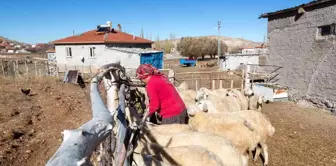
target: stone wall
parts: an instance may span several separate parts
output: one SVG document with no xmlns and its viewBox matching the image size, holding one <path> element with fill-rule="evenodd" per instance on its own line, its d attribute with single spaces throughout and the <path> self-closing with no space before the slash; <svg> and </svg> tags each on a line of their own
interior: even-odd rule
<svg viewBox="0 0 336 166">
<path fill-rule="evenodd" d="M 307 100 L 321 107 L 328 108 L 332 110 L 336 107 L 336 41 L 335 36 L 319 37 L 318 32 L 318 27 L 321 26 L 336 23 L 336 7 L 335 3 L 306 9 L 306 13 L 300 16 L 296 15 L 296 11 L 285 14 L 270 17 L 268 24 L 268 45 L 269 53 L 267 56 L 267 63 L 270 64 L 284 66 L 279 76 L 279 83 L 288 86 L 290 89 L 290 94 L 291 99 L 298 100 L 302 99 Z"/>
</svg>

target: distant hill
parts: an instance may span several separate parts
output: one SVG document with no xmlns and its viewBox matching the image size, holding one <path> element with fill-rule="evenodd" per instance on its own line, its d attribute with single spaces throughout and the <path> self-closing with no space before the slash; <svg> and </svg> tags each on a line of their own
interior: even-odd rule
<svg viewBox="0 0 336 166">
<path fill-rule="evenodd" d="M 9 39 L 2 36 L 0 36 L 0 41 L 3 41 L 4 40 L 10 43 L 13 43 L 17 45 L 17 44 L 22 45 L 31 45 L 23 42 L 21 42 L 14 40 Z"/>
</svg>

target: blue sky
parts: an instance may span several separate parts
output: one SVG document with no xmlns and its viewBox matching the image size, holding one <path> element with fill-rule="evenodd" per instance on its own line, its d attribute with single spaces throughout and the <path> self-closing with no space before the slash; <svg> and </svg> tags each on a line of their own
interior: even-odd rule
<svg viewBox="0 0 336 166">
<path fill-rule="evenodd" d="M 256 41 L 263 41 L 267 28 L 267 19 L 257 19 L 261 13 L 269 12 L 278 10 L 309 2 L 309 0 L 160 0 L 101 0 L 97 1 L 91 0 L 20 0 L 10 1 L 6 0 L 1 2 L 0 7 L 0 35 L 12 39 L 32 44 L 51 41 L 72 35 L 73 30 L 77 33 L 95 29 L 98 24 L 104 24 L 110 19 L 114 28 L 120 23 L 124 31 L 135 35 L 139 35 L 142 27 L 145 33 L 152 34 L 152 41 L 159 35 L 160 39 L 166 39 L 171 32 L 178 37 L 185 36 L 217 35 L 217 19 L 222 21 L 221 35 L 226 36 L 243 38 Z"/>
</svg>

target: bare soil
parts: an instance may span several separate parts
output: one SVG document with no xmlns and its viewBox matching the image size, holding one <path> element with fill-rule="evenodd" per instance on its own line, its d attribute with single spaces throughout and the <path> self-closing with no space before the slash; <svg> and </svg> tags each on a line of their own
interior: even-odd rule
<svg viewBox="0 0 336 166">
<path fill-rule="evenodd" d="M 269 118 L 276 130 L 274 136 L 268 141 L 268 145 L 270 157 L 270 165 L 295 166 L 336 166 L 336 116 L 334 116 L 317 109 L 299 107 L 297 104 L 291 103 L 274 103 L 270 104 L 264 104 L 263 113 Z M 260 159 L 258 162 L 254 163 L 250 160 L 251 165 L 261 165 Z"/>
<path fill-rule="evenodd" d="M 47 161 L 56 151 L 62 141 L 62 136 L 61 132 L 66 129 L 73 129 L 77 128 L 90 119 L 91 115 L 89 97 L 87 91 L 82 89 L 77 85 L 60 83 L 53 79 L 34 79 L 27 83 L 23 80 L 0 79 L 0 166 L 7 166 L 11 165 L 20 166 L 26 165 L 33 166 L 44 165 Z M 21 93 L 21 89 L 27 86 L 32 88 L 31 96 Z"/>
<path fill-rule="evenodd" d="M 15 166 L 35 166 L 44 165 L 55 152 L 61 143 L 62 139 L 62 131 L 66 129 L 74 129 L 91 119 L 91 114 L 88 90 L 83 90 L 77 85 L 59 83 L 52 79 L 33 79 L 26 85 L 25 81 L 12 81 L 0 79 L 0 166 L 6 166 L 10 165 Z M 268 142 L 270 157 L 270 165 L 293 166 L 302 165 L 336 165 L 336 117 L 314 109 L 302 108 L 293 103 L 274 103 L 270 104 L 265 104 L 263 111 L 269 118 L 276 129 L 275 135 Z M 32 88 L 32 96 L 27 96 L 21 93 L 20 88 L 27 86 Z M 259 159 L 255 164 L 251 160 L 249 165 L 262 165 Z"/>
</svg>

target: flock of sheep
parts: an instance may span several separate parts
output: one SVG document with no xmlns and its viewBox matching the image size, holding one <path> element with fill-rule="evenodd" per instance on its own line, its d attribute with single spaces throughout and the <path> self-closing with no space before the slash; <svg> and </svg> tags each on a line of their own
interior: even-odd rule
<svg viewBox="0 0 336 166">
<path fill-rule="evenodd" d="M 264 159 L 263 165 L 267 165 L 269 161 L 269 156 L 266 141 L 275 133 L 275 129 L 267 118 L 263 115 L 261 111 L 263 100 L 262 96 L 255 95 L 249 91 L 242 92 L 234 89 L 227 89 L 209 90 L 203 87 L 197 91 L 189 90 L 185 82 L 176 88 L 187 107 L 189 116 L 189 125 L 180 124 L 162 125 L 158 125 L 147 123 L 143 129 L 139 143 L 134 152 L 133 158 L 137 166 L 144 165 L 167 165 L 200 166 L 208 165 L 225 166 L 248 166 L 249 154 L 253 154 L 253 160 L 256 161 L 259 157 L 261 153 Z"/>
</svg>

